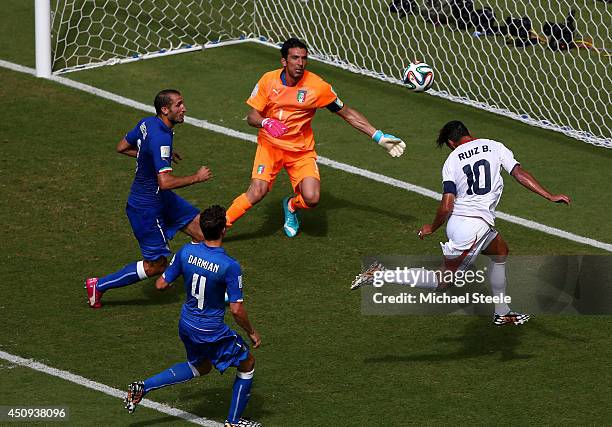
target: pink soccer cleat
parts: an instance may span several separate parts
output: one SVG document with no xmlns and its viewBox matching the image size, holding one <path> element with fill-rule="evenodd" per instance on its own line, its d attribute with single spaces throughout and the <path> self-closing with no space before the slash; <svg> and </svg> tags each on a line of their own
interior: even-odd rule
<svg viewBox="0 0 612 427">
<path fill-rule="evenodd" d="M 87 278 L 85 283 L 85 287 L 87 292 L 88 302 L 89 307 L 96 309 L 102 306 L 101 302 L 101 298 L 103 293 L 97 290 L 96 286 L 98 282 L 98 278 Z"/>
</svg>

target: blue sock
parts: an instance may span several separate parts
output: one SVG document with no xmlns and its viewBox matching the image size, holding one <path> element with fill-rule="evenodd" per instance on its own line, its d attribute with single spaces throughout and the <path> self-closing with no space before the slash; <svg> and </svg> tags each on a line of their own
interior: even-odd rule
<svg viewBox="0 0 612 427">
<path fill-rule="evenodd" d="M 187 361 L 182 363 L 178 363 L 166 370 L 161 372 L 158 374 L 149 378 L 144 381 L 144 390 L 146 394 L 151 390 L 171 385 L 188 381 L 195 377 L 197 372 Z"/>
<path fill-rule="evenodd" d="M 116 272 L 99 279 L 96 287 L 98 291 L 103 292 L 112 288 L 117 288 L 129 285 L 144 279 L 146 275 L 144 272 L 144 268 L 142 265 L 138 266 L 142 261 L 129 264 L 125 266 L 120 270 Z"/>
<path fill-rule="evenodd" d="M 228 419 L 229 423 L 237 423 L 241 417 L 250 397 L 250 393 L 253 377 L 254 370 L 245 373 L 238 371 L 233 387 L 232 399 L 229 412 Z"/>
</svg>

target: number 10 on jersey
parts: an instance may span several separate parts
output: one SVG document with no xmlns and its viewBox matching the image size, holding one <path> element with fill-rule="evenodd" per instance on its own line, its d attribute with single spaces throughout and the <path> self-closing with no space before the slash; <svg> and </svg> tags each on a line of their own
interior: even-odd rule
<svg viewBox="0 0 612 427">
<path fill-rule="evenodd" d="M 467 178 L 467 183 L 468 187 L 467 192 L 468 195 L 483 195 L 489 193 L 491 190 L 491 177 L 490 164 L 486 159 L 482 159 L 476 162 L 475 162 L 473 166 L 469 165 L 465 165 L 462 169 Z M 480 188 L 480 183 L 481 167 L 484 168 L 484 186 Z"/>
</svg>

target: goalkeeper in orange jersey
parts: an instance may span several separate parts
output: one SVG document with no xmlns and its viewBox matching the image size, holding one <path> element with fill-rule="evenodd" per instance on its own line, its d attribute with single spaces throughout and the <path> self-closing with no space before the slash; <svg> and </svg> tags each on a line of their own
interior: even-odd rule
<svg viewBox="0 0 612 427">
<path fill-rule="evenodd" d="M 227 222 L 230 227 L 254 205 L 264 198 L 281 169 L 285 168 L 289 176 L 295 195 L 283 198 L 284 220 L 284 232 L 289 237 L 295 237 L 299 230 L 298 210 L 312 208 L 318 204 L 320 196 L 320 177 L 316 161 L 317 155 L 314 149 L 315 144 L 311 122 L 317 108 L 326 108 L 340 116 L 353 127 L 368 135 L 393 157 L 402 156 L 406 144 L 400 139 L 373 127 L 361 113 L 344 105 L 328 83 L 313 73 L 306 71 L 308 48 L 303 42 L 294 37 L 285 41 L 281 49 L 281 68 L 264 74 L 254 88 L 246 103 L 252 107 L 246 119 L 249 125 L 260 129 L 258 135 L 258 145 L 253 165 L 251 182 L 247 191 L 236 198 L 227 212 Z"/>
</svg>

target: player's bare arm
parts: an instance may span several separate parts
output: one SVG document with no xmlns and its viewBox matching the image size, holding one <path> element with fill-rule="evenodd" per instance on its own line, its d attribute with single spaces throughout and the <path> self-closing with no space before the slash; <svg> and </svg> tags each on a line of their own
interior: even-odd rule
<svg viewBox="0 0 612 427">
<path fill-rule="evenodd" d="M 123 154 L 132 157 L 136 158 L 138 153 L 138 149 L 132 145 L 124 138 L 117 144 L 117 145 L 116 149 L 117 153 Z"/>
<path fill-rule="evenodd" d="M 258 348 L 262 342 L 258 333 L 252 325 L 249 319 L 245 308 L 243 302 L 236 302 L 234 303 L 230 303 L 230 310 L 237 324 L 247 333 L 253 344 L 253 348 Z"/>
<path fill-rule="evenodd" d="M 168 190 L 180 188 L 201 182 L 204 182 L 212 178 L 212 173 L 207 166 L 201 166 L 195 174 L 184 176 L 175 176 L 168 172 L 157 174 L 159 187 L 162 190 Z"/>
<path fill-rule="evenodd" d="M 426 224 L 421 227 L 418 233 L 419 238 L 422 239 L 426 236 L 432 234 L 440 227 L 444 224 L 452 212 L 454 205 L 455 199 L 455 195 L 451 193 L 444 193 L 436 214 L 435 218 L 431 224 Z"/>
<path fill-rule="evenodd" d="M 255 108 L 251 108 L 248 113 L 247 116 L 247 123 L 251 126 L 257 128 L 261 128 L 262 126 L 262 122 L 265 118 L 260 111 L 256 110 Z"/>
<path fill-rule="evenodd" d="M 156 289 L 162 291 L 167 289 L 173 285 L 169 282 L 167 282 L 163 276 L 161 276 L 156 280 L 155 285 Z"/>
<path fill-rule="evenodd" d="M 346 106 L 335 113 L 341 117 L 354 128 L 364 133 L 370 137 L 381 146 L 386 149 L 389 154 L 393 157 L 398 157 L 402 155 L 406 146 L 402 140 L 392 135 L 383 133 L 384 132 L 373 127 L 364 115 L 358 111 Z"/>
<path fill-rule="evenodd" d="M 353 127 L 358 130 L 371 137 L 376 132 L 376 128 L 374 128 L 363 114 L 356 110 L 349 107 L 345 105 L 342 109 L 337 112 L 336 114 L 344 119 L 348 123 Z"/>
<path fill-rule="evenodd" d="M 552 194 L 547 190 L 527 171 L 517 164 L 512 171 L 512 175 L 522 186 L 552 202 L 559 203 L 563 203 L 569 205 L 571 202 L 570 198 L 566 195 L 562 194 Z"/>
<path fill-rule="evenodd" d="M 264 116 L 261 112 L 252 107 L 247 116 L 247 123 L 251 126 L 257 128 L 263 128 L 271 135 L 276 138 L 278 138 L 284 135 L 288 131 L 288 127 L 280 121 L 273 118 L 268 118 Z"/>
</svg>

